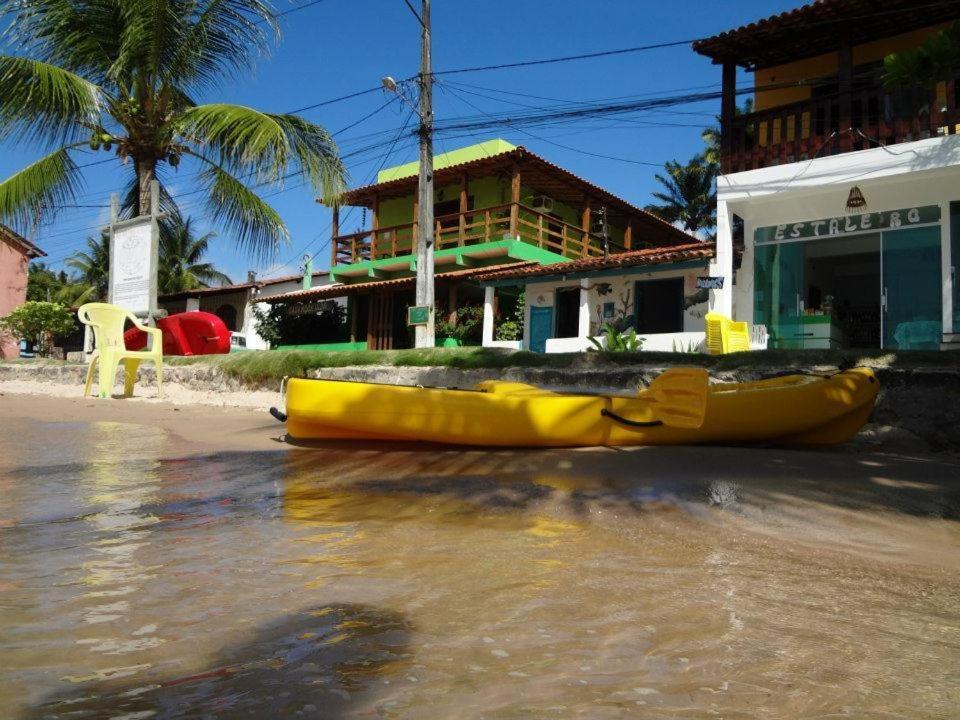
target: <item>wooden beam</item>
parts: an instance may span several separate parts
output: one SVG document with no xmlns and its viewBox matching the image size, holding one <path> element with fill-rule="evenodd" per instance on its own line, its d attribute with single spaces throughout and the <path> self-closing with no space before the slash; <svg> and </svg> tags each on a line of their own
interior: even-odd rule
<svg viewBox="0 0 960 720">
<path fill-rule="evenodd" d="M 330 267 L 337 265 L 337 244 L 336 239 L 339 234 L 339 205 L 334 205 L 331 209 L 332 214 L 331 225 L 331 260 Z"/>
<path fill-rule="evenodd" d="M 509 232 L 512 239 L 518 237 L 519 213 L 519 207 L 521 188 L 521 178 L 519 164 L 515 161 L 512 168 L 511 193 L 510 225 Z"/>
<path fill-rule="evenodd" d="M 461 174 L 460 180 L 459 217 L 459 244 L 462 248 L 465 242 L 466 230 L 466 214 L 469 208 L 468 195 L 468 174 L 465 172 Z"/>
<path fill-rule="evenodd" d="M 379 195 L 375 193 L 373 197 L 371 208 L 372 215 L 370 243 L 371 245 L 371 259 L 376 259 L 379 255 L 377 247 L 377 239 L 378 235 L 377 231 L 379 227 Z"/>
<path fill-rule="evenodd" d="M 733 123 L 736 112 L 736 79 L 737 67 L 735 61 L 723 61 L 722 70 L 721 124 L 721 162 L 724 172 L 728 169 L 725 164 L 732 148 L 732 131 Z"/>
<path fill-rule="evenodd" d="M 626 250 L 631 250 L 632 246 L 633 236 L 633 230 L 632 219 L 628 217 L 624 233 L 624 246 Z"/>
<path fill-rule="evenodd" d="M 837 127 L 839 132 L 838 143 L 842 152 L 852 151 L 853 136 L 851 131 L 852 119 L 852 85 L 853 63 L 853 50 L 848 33 L 844 32 L 841 40 L 841 44 L 838 53 L 838 77 L 839 115 Z"/>
</svg>

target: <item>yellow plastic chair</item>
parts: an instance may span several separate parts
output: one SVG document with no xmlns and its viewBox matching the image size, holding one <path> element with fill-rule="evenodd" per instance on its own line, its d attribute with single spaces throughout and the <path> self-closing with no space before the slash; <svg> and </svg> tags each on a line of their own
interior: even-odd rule
<svg viewBox="0 0 960 720">
<path fill-rule="evenodd" d="M 710 312 L 705 315 L 706 327 L 706 343 L 709 355 L 717 355 L 750 350 L 750 334 L 748 322 L 735 322 L 722 314 Z"/>
<path fill-rule="evenodd" d="M 162 330 L 142 325 L 133 314 L 121 307 L 105 303 L 88 303 L 78 309 L 79 322 L 92 327 L 96 344 L 88 369 L 84 397 L 89 396 L 95 368 L 99 365 L 99 398 L 110 397 L 119 363 L 123 362 L 125 370 L 124 396 L 132 397 L 138 368 L 143 359 L 155 363 L 158 389 L 158 397 L 162 397 Z M 137 329 L 147 333 L 149 340 L 149 350 L 139 351 L 130 351 L 125 348 L 123 335 L 125 322 L 129 319 Z"/>
</svg>

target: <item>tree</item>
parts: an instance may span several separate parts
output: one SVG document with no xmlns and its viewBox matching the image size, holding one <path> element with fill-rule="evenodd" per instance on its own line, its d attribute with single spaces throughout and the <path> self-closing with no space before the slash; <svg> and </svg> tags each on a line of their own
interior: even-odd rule
<svg viewBox="0 0 960 720">
<path fill-rule="evenodd" d="M 63 304 L 48 302 L 28 301 L 14 310 L 7 316 L 0 318 L 0 331 L 5 331 L 16 338 L 25 339 L 33 343 L 41 356 L 48 356 L 52 347 L 52 337 L 70 332 L 74 326 L 74 316 Z"/>
<path fill-rule="evenodd" d="M 884 60 L 883 82 L 887 87 L 914 86 L 932 87 L 938 82 L 951 80 L 960 75 L 960 20 L 929 37 L 925 41 L 915 48 L 886 56 Z"/>
<path fill-rule="evenodd" d="M 692 233 L 712 231 L 716 226 L 716 194 L 715 181 L 718 171 L 718 167 L 706 161 L 702 155 L 696 155 L 685 165 L 681 165 L 675 161 L 668 161 L 665 165 L 665 174 L 656 173 L 655 178 L 663 186 L 663 190 L 652 194 L 663 204 L 649 204 L 645 209 L 670 223 L 677 224 L 687 231 Z"/>
<path fill-rule="evenodd" d="M 0 0 L 0 15 L 6 19 L 6 45 L 17 48 L 18 55 L 0 55 L 0 139 L 41 145 L 47 154 L 0 183 L 0 218 L 26 227 L 38 213 L 74 200 L 83 178 L 71 152 L 81 148 L 115 153 L 120 161 L 132 160 L 134 185 L 131 189 L 141 215 L 149 211 L 150 185 L 165 164 L 175 169 L 185 157 L 198 169 L 197 180 L 206 195 L 212 219 L 222 223 L 253 256 L 268 257 L 289 234 L 278 213 L 254 191 L 260 184 L 277 184 L 290 174 L 301 175 L 328 201 L 335 202 L 345 183 L 345 173 L 335 142 L 324 128 L 293 114 L 275 114 L 228 103 L 195 104 L 193 97 L 239 77 L 280 36 L 276 15 L 263 0 L 195 0 L 191 2 L 151 0 Z"/>
<path fill-rule="evenodd" d="M 68 276 L 66 272 L 62 270 L 57 273 L 41 262 L 32 262 L 29 267 L 26 300 L 31 301 L 41 301 L 58 303 L 68 307 L 76 307 L 86 302 L 97 299 L 96 288 L 74 277 Z"/>
<path fill-rule="evenodd" d="M 66 260 L 66 265 L 77 271 L 81 281 L 94 288 L 96 299 L 106 300 L 108 294 L 109 272 L 109 239 L 103 235 L 98 238 L 94 237 L 87 237 L 87 251 L 79 251 Z"/>
<path fill-rule="evenodd" d="M 191 218 L 168 225 L 160 232 L 158 287 L 159 293 L 175 293 L 208 286 L 213 283 L 222 284 L 231 284 L 231 279 L 225 274 L 216 269 L 213 264 L 201 261 L 208 249 L 210 240 L 216 235 L 212 231 L 198 237 L 194 234 L 191 225 Z"/>
</svg>

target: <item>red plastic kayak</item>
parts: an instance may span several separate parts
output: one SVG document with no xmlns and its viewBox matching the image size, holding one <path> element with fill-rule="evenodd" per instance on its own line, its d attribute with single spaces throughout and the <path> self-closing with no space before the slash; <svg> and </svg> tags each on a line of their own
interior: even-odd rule
<svg viewBox="0 0 960 720">
<path fill-rule="evenodd" d="M 161 329 L 163 340 L 163 354 L 173 356 L 186 356 L 230 353 L 231 333 L 219 317 L 211 313 L 198 311 L 175 314 L 158 320 L 157 327 Z M 147 335 L 134 327 L 124 333 L 125 347 L 129 350 L 143 350 L 147 344 Z"/>
</svg>

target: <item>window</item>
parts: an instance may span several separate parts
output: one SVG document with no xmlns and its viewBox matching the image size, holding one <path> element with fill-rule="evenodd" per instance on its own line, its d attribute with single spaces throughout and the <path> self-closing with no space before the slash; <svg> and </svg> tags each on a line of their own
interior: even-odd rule
<svg viewBox="0 0 960 720">
<path fill-rule="evenodd" d="M 660 280 L 640 281 L 636 283 L 635 300 L 636 331 L 641 334 L 649 334 L 679 332 L 683 331 L 683 306 L 684 296 L 683 291 L 684 283 L 683 278 L 672 278 Z"/>
</svg>

